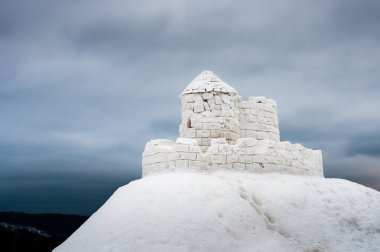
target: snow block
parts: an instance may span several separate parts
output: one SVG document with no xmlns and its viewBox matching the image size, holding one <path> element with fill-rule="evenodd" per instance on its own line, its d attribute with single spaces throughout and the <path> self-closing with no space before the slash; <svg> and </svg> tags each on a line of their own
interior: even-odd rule
<svg viewBox="0 0 380 252">
<path fill-rule="evenodd" d="M 264 140 L 258 140 L 254 138 L 239 138 L 236 145 L 227 144 L 227 139 L 212 139 L 210 148 L 203 152 L 195 139 L 178 138 L 174 144 L 170 145 L 173 142 L 161 140 L 147 143 L 142 158 L 143 176 L 158 173 L 182 170 L 212 171 L 225 169 L 243 171 L 254 173 L 268 173 L 272 172 L 299 175 L 316 176 L 323 177 L 322 156 L 321 151 L 308 149 L 299 144 L 291 144 L 288 142 L 279 142 L 266 139 Z M 161 141 L 163 144 L 156 144 Z"/>
</svg>

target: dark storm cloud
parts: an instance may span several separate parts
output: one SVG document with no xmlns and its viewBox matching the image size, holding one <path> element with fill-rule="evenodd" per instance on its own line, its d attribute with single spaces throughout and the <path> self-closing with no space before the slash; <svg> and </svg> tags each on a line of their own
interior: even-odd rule
<svg viewBox="0 0 380 252">
<path fill-rule="evenodd" d="M 0 208 L 4 211 L 18 211 L 49 212 L 86 214 L 87 215 L 93 213 L 98 207 L 102 205 L 105 201 L 115 190 L 118 186 L 122 186 L 135 179 L 139 178 L 140 175 L 130 175 L 127 171 L 116 173 L 111 173 L 97 169 L 92 173 L 84 171 L 76 172 L 69 170 L 74 166 L 84 168 L 78 163 L 67 164 L 53 163 L 47 163 L 43 166 L 56 170 L 52 172 L 41 171 L 41 167 L 32 164 L 27 167 L 28 170 L 21 173 L 16 173 L 0 177 Z M 106 164 L 103 169 L 108 166 Z"/>
<path fill-rule="evenodd" d="M 175 138 L 178 134 L 177 133 L 179 129 L 180 120 L 158 120 L 151 123 L 151 130 L 157 134 L 167 134 L 171 136 L 171 138 Z"/>
<path fill-rule="evenodd" d="M 39 144 L 31 143 L 4 144 L 0 146 L 0 168 L 2 172 L 0 178 L 0 209 L 10 211 L 52 212 L 71 213 L 90 214 L 100 206 L 111 194 L 116 188 L 140 177 L 139 162 L 135 160 L 141 152 L 127 146 L 112 146 L 112 150 L 93 150 L 85 152 L 82 148 L 74 147 L 64 143 L 59 144 L 45 143 Z"/>
<path fill-rule="evenodd" d="M 353 156 L 354 155 L 364 155 L 374 157 L 380 157 L 380 136 L 379 132 L 373 132 L 372 134 L 368 133 L 356 136 L 355 138 L 351 139 L 347 145 L 346 151 L 347 155 Z"/>
<path fill-rule="evenodd" d="M 380 5 L 378 1 L 326 1 L 216 1 L 91 1 L 0 1 L 0 180 L 9 182 L 15 196 L 12 205 L 18 205 L 26 197 L 25 190 L 37 193 L 42 206 L 52 202 L 56 210 L 61 205 L 37 186 L 53 183 L 43 188 L 55 193 L 68 202 L 79 191 L 86 191 L 86 197 L 94 199 L 103 192 L 103 187 L 96 187 L 102 177 L 109 182 L 107 192 L 121 185 L 121 177 L 125 181 L 140 175 L 141 154 L 146 142 L 155 138 L 176 138 L 181 115 L 179 93 L 201 70 L 210 69 L 236 88 L 244 99 L 251 95 L 263 95 L 277 100 L 282 140 L 303 143 L 306 147 L 323 149 L 326 176 L 345 177 L 379 189 L 379 159 L 378 133 L 380 118 L 375 111 L 379 108 L 380 50 Z M 27 189 L 14 186 L 21 183 L 28 185 Z M 61 208 L 69 212 L 71 202 Z M 33 174 L 40 176 L 45 180 L 38 180 Z"/>
</svg>

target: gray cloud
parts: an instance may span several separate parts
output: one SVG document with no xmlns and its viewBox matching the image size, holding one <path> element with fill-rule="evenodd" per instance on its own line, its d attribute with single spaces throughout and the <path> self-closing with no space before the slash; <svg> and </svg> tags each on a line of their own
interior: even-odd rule
<svg viewBox="0 0 380 252">
<path fill-rule="evenodd" d="M 178 137 L 178 133 L 180 121 L 179 119 L 177 120 L 168 119 L 166 120 L 159 120 L 152 122 L 151 126 L 150 124 L 151 130 L 154 134 L 159 134 L 165 136 L 166 136 L 170 139 L 174 139 L 174 138 Z"/>
<path fill-rule="evenodd" d="M 347 145 L 346 150 L 347 155 L 351 156 L 360 155 L 364 155 L 374 157 L 380 157 L 380 136 L 378 132 L 374 132 L 372 133 L 368 132 L 367 134 L 361 134 L 355 137 L 349 141 Z"/>
<path fill-rule="evenodd" d="M 64 165 L 55 163 L 40 164 L 45 168 L 48 166 L 56 171 L 45 172 L 41 172 L 41 167 L 29 165 L 29 171 L 0 177 L 0 208 L 4 211 L 20 211 L 41 212 L 73 213 L 80 214 L 92 214 L 115 190 L 119 186 L 125 185 L 130 181 L 138 178 L 138 175 L 131 176 L 128 172 L 111 173 L 101 172 L 99 168 L 97 173 L 81 172 L 68 171 L 69 165 L 73 165 L 84 170 L 80 163 L 73 163 Z"/>
<path fill-rule="evenodd" d="M 380 125 L 380 118 L 375 111 L 379 108 L 380 50 L 380 4 L 375 0 L 353 1 L 302 1 L 298 0 L 276 1 L 207 1 L 106 1 L 70 1 L 52 2 L 39 0 L 27 1 L 0 1 L 0 116 L 0 180 L 12 179 L 14 185 L 6 185 L 25 196 L 14 197 L 14 207 L 29 194 L 14 186 L 19 181 L 29 185 L 28 190 L 46 206 L 52 203 L 57 208 L 61 205 L 38 189 L 39 180 L 34 179 L 33 174 L 44 177 L 47 182 L 59 174 L 62 178 L 53 191 L 69 202 L 69 198 L 83 196 L 61 194 L 68 188 L 80 188 L 94 199 L 105 191 L 110 192 L 121 184 L 119 177 L 132 178 L 140 175 L 141 153 L 146 142 L 155 138 L 176 138 L 181 109 L 178 94 L 203 68 L 212 70 L 228 83 L 234 86 L 245 99 L 252 95 L 262 95 L 277 99 L 282 139 L 301 143 L 310 148 L 321 148 L 324 153 L 326 175 L 351 179 L 379 189 L 380 176 L 377 171 L 380 160 L 376 136 Z M 109 187 L 96 187 L 92 182 L 104 175 L 108 174 Z M 63 208 L 70 212 L 70 202 Z"/>
</svg>

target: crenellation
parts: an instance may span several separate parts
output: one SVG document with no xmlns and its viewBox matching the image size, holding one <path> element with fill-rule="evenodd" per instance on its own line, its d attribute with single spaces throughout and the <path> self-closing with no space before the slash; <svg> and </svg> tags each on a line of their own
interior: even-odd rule
<svg viewBox="0 0 380 252">
<path fill-rule="evenodd" d="M 182 111 L 182 122 L 179 127 L 180 137 L 174 142 L 170 140 L 160 139 L 149 141 L 146 145 L 142 155 L 143 175 L 189 169 L 205 172 L 210 172 L 221 169 L 260 173 L 277 172 L 298 175 L 323 176 L 322 154 L 320 150 L 314 150 L 308 149 L 299 144 L 292 144 L 286 141 L 281 142 L 277 113 L 277 104 L 274 100 L 259 96 L 251 96 L 247 101 L 243 101 L 236 91 L 210 72 L 204 72 L 190 83 L 188 87 L 181 93 Z"/>
</svg>

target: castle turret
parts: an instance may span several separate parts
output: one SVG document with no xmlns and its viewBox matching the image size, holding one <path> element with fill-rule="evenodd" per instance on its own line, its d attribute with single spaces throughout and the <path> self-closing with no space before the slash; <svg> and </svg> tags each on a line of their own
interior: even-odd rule
<svg viewBox="0 0 380 252">
<path fill-rule="evenodd" d="M 204 152 L 209 147 L 212 139 L 221 138 L 225 138 L 229 144 L 235 144 L 239 136 L 239 109 L 238 105 L 241 99 L 235 90 L 223 81 L 211 71 L 203 71 L 200 75 L 195 78 L 185 89 L 180 96 L 182 104 L 182 122 L 179 129 L 180 137 L 187 138 L 192 138 L 197 140 L 200 147 Z"/>
</svg>

